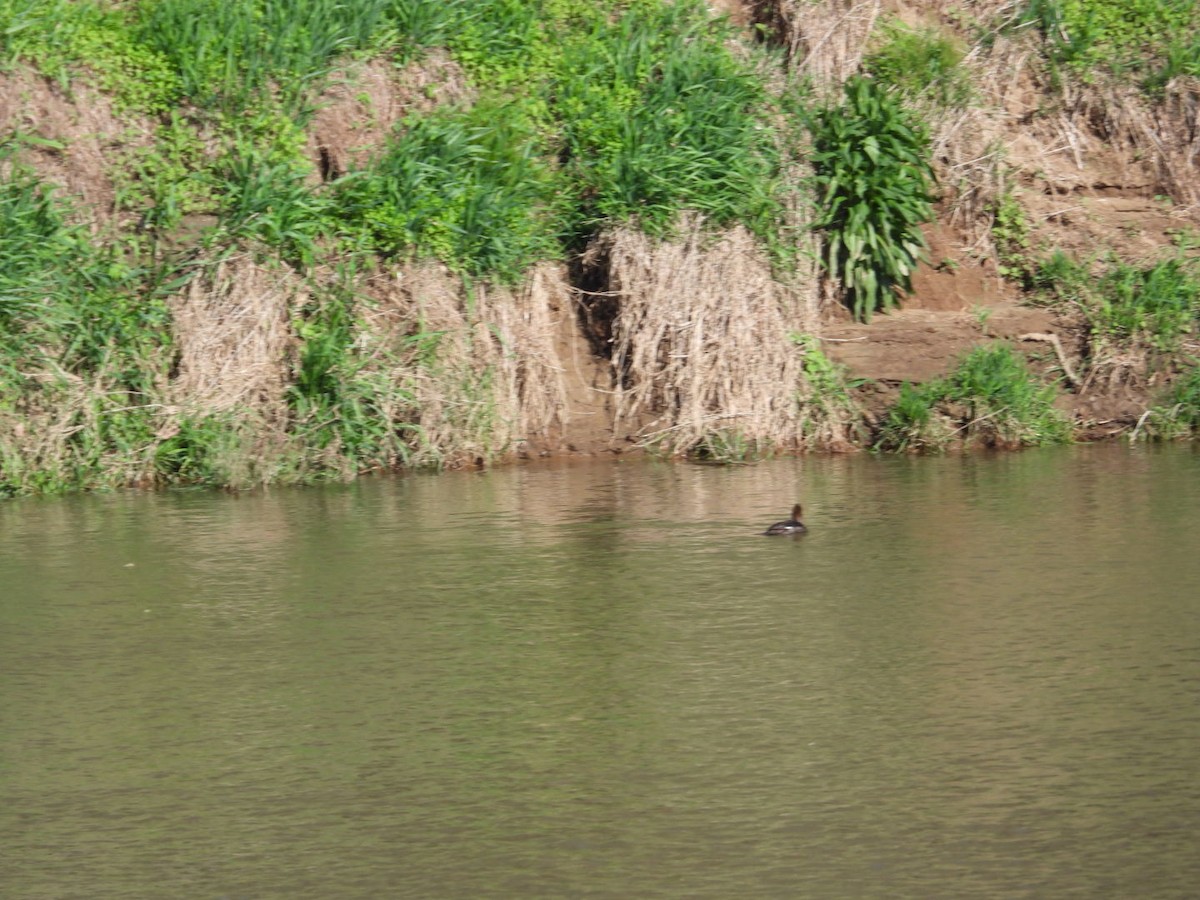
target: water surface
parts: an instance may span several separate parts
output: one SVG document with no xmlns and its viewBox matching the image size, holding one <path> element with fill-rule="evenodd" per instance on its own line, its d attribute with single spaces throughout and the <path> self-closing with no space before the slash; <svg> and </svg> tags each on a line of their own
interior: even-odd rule
<svg viewBox="0 0 1200 900">
<path fill-rule="evenodd" d="M 222 897 L 971 898 L 1195 898 L 1200 870 L 1200 455 L 1190 449 L 1104 446 L 961 458 L 811 458 L 733 469 L 642 463 L 575 465 L 360 481 L 354 485 L 236 495 L 185 491 L 0 503 L 0 890 L 2 898 Z M 811 534 L 799 539 L 758 536 L 797 500 L 804 500 Z"/>
</svg>

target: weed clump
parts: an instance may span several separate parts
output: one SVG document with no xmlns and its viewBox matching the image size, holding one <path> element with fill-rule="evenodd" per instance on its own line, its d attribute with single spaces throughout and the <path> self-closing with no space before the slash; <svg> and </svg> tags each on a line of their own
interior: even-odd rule
<svg viewBox="0 0 1200 900">
<path fill-rule="evenodd" d="M 912 29 L 897 21 L 886 21 L 882 28 L 882 42 L 863 58 L 863 69 L 882 84 L 894 88 L 911 101 L 930 101 L 938 108 L 956 108 L 965 106 L 972 99 L 972 91 L 967 74 L 961 66 L 965 51 L 959 42 L 937 29 Z"/>
<path fill-rule="evenodd" d="M 1195 261 L 1182 252 L 1148 266 L 1131 264 L 1111 257 L 1090 267 L 1057 251 L 1037 266 L 1031 279 L 1037 301 L 1072 310 L 1082 316 L 1087 329 L 1090 352 L 1090 377 L 1103 376 L 1114 382 L 1126 380 L 1161 362 L 1168 366 L 1190 337 L 1200 329 L 1200 272 Z"/>
<path fill-rule="evenodd" d="M 1069 441 L 1072 432 L 1068 419 L 1053 406 L 1056 388 L 1039 383 L 1020 356 L 1008 345 L 999 344 L 972 350 L 949 376 L 918 386 L 903 384 L 899 399 L 885 417 L 875 447 L 882 450 L 905 451 L 942 451 L 957 440 L 966 445 L 1012 448 Z"/>
<path fill-rule="evenodd" d="M 772 130 L 765 125 L 768 98 L 759 75 L 732 54 L 722 41 L 729 35 L 691 1 L 668 4 L 636 6 L 613 21 L 604 20 L 567 40 L 561 65 L 551 84 L 552 110 L 561 123 L 563 168 L 579 199 L 572 227 L 576 233 L 591 234 L 606 224 L 635 223 L 654 237 L 668 234 L 684 210 L 699 212 L 716 227 L 741 223 L 765 241 L 780 219 L 779 157 Z"/>
</svg>

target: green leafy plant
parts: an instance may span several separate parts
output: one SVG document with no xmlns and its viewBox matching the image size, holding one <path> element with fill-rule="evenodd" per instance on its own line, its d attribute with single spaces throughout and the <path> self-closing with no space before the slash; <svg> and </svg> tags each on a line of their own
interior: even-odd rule
<svg viewBox="0 0 1200 900">
<path fill-rule="evenodd" d="M 919 225 L 932 217 L 931 170 L 928 160 L 928 139 L 921 125 L 902 108 L 898 100 L 869 78 L 855 77 L 846 82 L 844 103 L 820 108 L 810 117 L 820 217 L 815 225 L 825 234 L 826 249 L 823 260 L 827 272 L 845 285 L 855 317 L 867 321 L 875 311 L 893 307 L 897 291 L 911 291 L 911 277 L 926 247 Z"/>
<path fill-rule="evenodd" d="M 1030 256 L 1030 225 L 1026 212 L 1012 192 L 1006 192 L 999 197 L 992 213 L 992 238 L 996 249 L 999 273 L 1003 276 L 1024 283 L 1028 281 L 1034 263 Z"/>
</svg>

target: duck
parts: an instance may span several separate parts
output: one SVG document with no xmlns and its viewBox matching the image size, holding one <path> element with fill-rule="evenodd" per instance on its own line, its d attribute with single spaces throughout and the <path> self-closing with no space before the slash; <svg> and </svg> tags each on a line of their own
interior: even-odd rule
<svg viewBox="0 0 1200 900">
<path fill-rule="evenodd" d="M 790 519 L 773 524 L 762 534 L 767 536 L 784 535 L 793 535 L 805 533 L 807 529 L 801 520 L 802 514 L 802 505 L 798 503 L 793 506 Z"/>
</svg>

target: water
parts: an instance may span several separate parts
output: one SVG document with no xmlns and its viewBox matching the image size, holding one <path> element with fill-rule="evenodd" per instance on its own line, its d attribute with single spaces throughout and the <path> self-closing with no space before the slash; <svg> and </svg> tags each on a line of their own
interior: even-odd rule
<svg viewBox="0 0 1200 900">
<path fill-rule="evenodd" d="M 1195 898 L 1200 887 L 1200 455 L 1191 449 L 1102 446 L 958 459 L 820 458 L 727 469 L 635 463 L 511 469 L 236 496 L 200 492 L 19 501 L 0 503 L 0 898 L 733 898 Z M 797 540 L 756 535 L 802 498 L 811 534 Z"/>
</svg>

